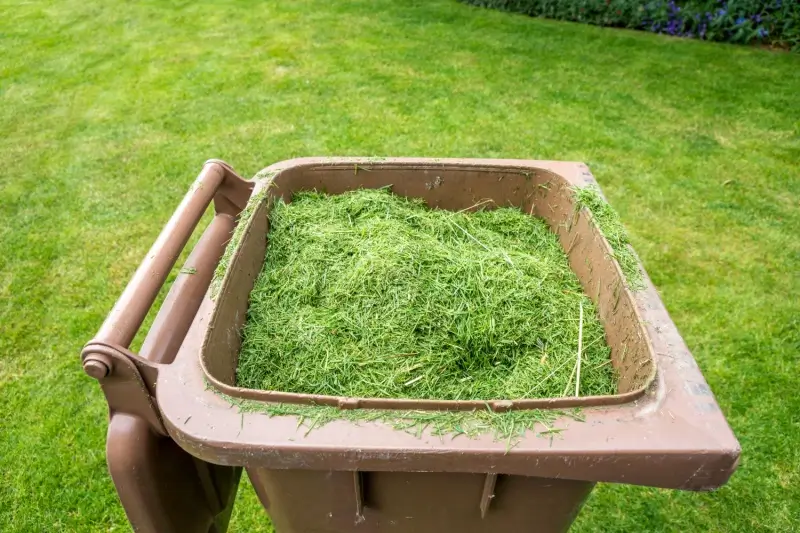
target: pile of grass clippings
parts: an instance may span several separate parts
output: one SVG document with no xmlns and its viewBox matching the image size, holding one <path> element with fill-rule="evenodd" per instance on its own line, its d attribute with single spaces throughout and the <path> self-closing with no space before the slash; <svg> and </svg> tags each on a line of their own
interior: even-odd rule
<svg viewBox="0 0 800 533">
<path fill-rule="evenodd" d="M 586 207 L 591 213 L 595 222 L 601 230 L 612 249 L 615 258 L 619 264 L 629 288 L 634 291 L 645 289 L 644 277 L 637 258 L 630 244 L 629 238 L 618 214 L 602 196 L 598 188 L 589 186 L 575 189 L 576 208 Z"/>
<path fill-rule="evenodd" d="M 419 200 L 402 198 L 383 190 L 360 190 L 332 197 L 316 193 L 298 193 L 290 204 L 276 202 L 270 214 L 271 226 L 265 265 L 252 290 L 237 374 L 237 385 L 249 388 L 354 397 L 484 400 L 573 396 L 576 388 L 579 328 L 583 330 L 579 395 L 614 394 L 615 383 L 603 330 L 592 301 L 584 294 L 557 239 L 544 222 L 509 207 L 468 213 L 429 209 Z M 542 417 L 534 412 L 517 412 L 489 423 L 500 437 L 510 431 L 500 427 L 511 419 L 512 430 L 528 428 Z M 441 425 L 442 431 L 456 431 L 463 422 L 455 421 Z M 347 411 L 363 417 L 368 410 Z M 427 413 L 442 418 L 453 414 Z"/>
</svg>

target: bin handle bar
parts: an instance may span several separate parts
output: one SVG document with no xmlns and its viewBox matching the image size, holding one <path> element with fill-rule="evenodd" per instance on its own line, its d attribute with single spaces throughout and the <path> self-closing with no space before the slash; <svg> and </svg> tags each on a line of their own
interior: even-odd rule
<svg viewBox="0 0 800 533">
<path fill-rule="evenodd" d="M 220 160 L 208 160 L 197 178 L 159 235 L 99 330 L 94 340 L 125 348 L 129 347 L 179 256 L 206 210 L 213 200 L 217 214 L 226 214 L 232 217 L 237 216 L 243 208 L 253 188 L 253 184 L 239 177 L 230 166 Z"/>
</svg>

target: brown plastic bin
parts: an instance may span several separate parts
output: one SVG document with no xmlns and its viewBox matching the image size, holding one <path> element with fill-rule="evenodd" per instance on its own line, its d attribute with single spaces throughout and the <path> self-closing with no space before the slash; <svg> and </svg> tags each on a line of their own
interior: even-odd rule
<svg viewBox="0 0 800 533">
<path fill-rule="evenodd" d="M 585 164 L 546 161 L 335 158 L 290 160 L 269 167 L 253 183 L 242 180 L 225 163 L 210 161 L 154 245 L 95 339 L 83 351 L 84 369 L 101 382 L 111 410 L 107 450 L 109 468 L 130 521 L 137 531 L 225 531 L 242 466 L 247 472 L 279 533 L 410 532 L 428 531 L 462 533 L 566 531 L 597 481 L 693 490 L 710 490 L 725 483 L 737 466 L 740 449 L 699 370 L 648 279 L 644 291 L 629 292 L 609 246 L 586 210 L 575 210 L 571 189 L 595 183 Z M 497 205 L 512 205 L 546 220 L 558 236 L 587 293 L 597 305 L 619 378 L 617 394 L 599 397 L 536 399 L 489 398 L 476 402 L 330 397 L 236 388 L 235 371 L 249 293 L 264 261 L 268 230 L 267 215 L 272 199 L 310 188 L 336 194 L 353 188 L 390 186 L 396 194 L 423 198 L 430 206 L 462 210 L 489 198 Z M 564 417 L 558 437 L 546 439 L 529 432 L 513 448 L 486 435 L 474 439 L 411 435 L 380 423 L 333 422 L 307 433 L 293 417 L 270 417 L 255 410 L 242 412 L 221 394 L 253 401 L 332 405 L 344 409 L 513 409 L 583 407 L 583 422 Z M 180 273 L 137 356 L 127 348 L 206 206 L 214 199 L 217 214 Z M 250 197 L 258 201 L 232 257 L 218 296 L 213 301 L 206 290 L 241 209 Z"/>
</svg>

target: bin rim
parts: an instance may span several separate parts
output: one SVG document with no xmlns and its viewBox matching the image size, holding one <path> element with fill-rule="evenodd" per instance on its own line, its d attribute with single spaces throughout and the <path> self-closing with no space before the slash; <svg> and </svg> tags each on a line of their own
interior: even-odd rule
<svg viewBox="0 0 800 533">
<path fill-rule="evenodd" d="M 209 385 L 198 357 L 215 306 L 207 294 L 173 364 L 161 368 L 155 390 L 166 429 L 177 443 L 197 457 L 218 464 L 265 468 L 302 468 L 334 470 L 375 470 L 492 472 L 595 481 L 606 481 L 698 490 L 714 488 L 726 482 L 738 463 L 740 448 L 692 356 L 643 269 L 645 288 L 634 295 L 637 311 L 641 313 L 658 371 L 634 400 L 620 405 L 586 407 L 582 423 L 566 418 L 558 422 L 566 430 L 553 439 L 525 436 L 510 450 L 505 442 L 494 442 L 490 435 L 459 439 L 442 438 L 425 433 L 419 438 L 379 423 L 358 423 L 340 420 L 306 433 L 293 417 L 272 417 L 260 412 L 241 412 Z M 303 158 L 281 162 L 267 168 L 256 176 L 270 175 L 297 166 L 393 164 L 490 166 L 536 168 L 594 183 L 587 166 L 581 163 L 542 161 L 391 158 Z"/>
</svg>

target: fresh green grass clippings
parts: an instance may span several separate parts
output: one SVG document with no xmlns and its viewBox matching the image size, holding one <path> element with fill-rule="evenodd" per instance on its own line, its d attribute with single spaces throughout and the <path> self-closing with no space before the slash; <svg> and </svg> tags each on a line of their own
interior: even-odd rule
<svg viewBox="0 0 800 533">
<path fill-rule="evenodd" d="M 419 437 L 428 429 L 433 436 L 452 439 L 459 437 L 474 438 L 482 434 L 490 434 L 495 441 L 504 441 L 509 449 L 513 447 L 528 430 L 538 436 L 550 436 L 562 432 L 565 427 L 554 427 L 558 420 L 565 417 L 580 422 L 584 421 L 581 409 L 545 410 L 538 409 L 511 411 L 500 413 L 485 409 L 466 411 L 387 410 L 365 409 L 343 410 L 335 407 L 284 403 L 261 402 L 237 398 L 218 393 L 243 413 L 259 412 L 269 416 L 295 416 L 298 420 L 298 426 L 305 427 L 305 434 L 336 420 L 345 420 L 357 423 L 378 422 Z"/>
<path fill-rule="evenodd" d="M 575 188 L 574 193 L 576 201 L 576 208 L 585 208 L 589 210 L 595 222 L 603 233 L 611 248 L 615 258 L 619 264 L 629 288 L 634 291 L 641 290 L 645 287 L 644 277 L 637 258 L 632 249 L 627 232 L 621 221 L 619 214 L 602 196 L 598 188 L 591 186 Z"/>
<path fill-rule="evenodd" d="M 581 378 L 581 395 L 614 394 L 615 380 L 611 367 L 602 365 L 610 356 L 594 305 L 584 293 L 558 241 L 542 221 L 510 208 L 464 213 L 427 208 L 421 200 L 402 198 L 383 190 L 359 190 L 334 196 L 310 192 L 297 194 L 289 205 L 279 201 L 273 206 L 266 262 L 252 290 L 237 374 L 237 384 L 249 388 L 352 397 L 477 400 L 559 397 L 574 378 L 581 302 L 586 310 L 583 331 L 586 345 L 582 358 L 587 367 Z"/>
</svg>

